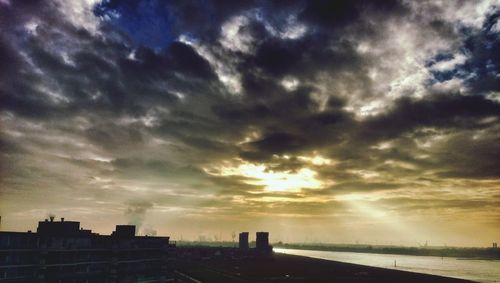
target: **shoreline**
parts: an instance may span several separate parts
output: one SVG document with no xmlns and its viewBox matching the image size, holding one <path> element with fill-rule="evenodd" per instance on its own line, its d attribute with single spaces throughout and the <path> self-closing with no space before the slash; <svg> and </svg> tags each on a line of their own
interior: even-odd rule
<svg viewBox="0 0 500 283">
<path fill-rule="evenodd" d="M 274 248 L 283 249 L 309 250 L 331 252 L 348 252 L 357 253 L 380 254 L 397 255 L 420 256 L 446 257 L 467 259 L 488 260 L 500 260 L 500 249 L 486 248 L 462 248 L 458 247 L 440 248 L 425 248 L 407 247 L 385 246 L 379 246 L 361 245 L 357 246 L 319 245 L 279 244 L 274 246 Z"/>
<path fill-rule="evenodd" d="M 450 257 L 467 259 L 490 260 L 500 260 L 500 248 L 484 247 L 430 246 L 426 247 L 397 246 L 385 245 L 354 244 L 310 244 L 288 243 L 272 243 L 273 248 L 307 250 L 338 252 L 349 252 L 358 253 L 381 254 L 399 255 L 420 256 Z M 177 241 L 178 247 L 195 248 L 236 248 L 237 244 L 233 242 L 207 242 L 185 241 Z M 251 244 L 250 247 L 255 246 Z"/>
</svg>

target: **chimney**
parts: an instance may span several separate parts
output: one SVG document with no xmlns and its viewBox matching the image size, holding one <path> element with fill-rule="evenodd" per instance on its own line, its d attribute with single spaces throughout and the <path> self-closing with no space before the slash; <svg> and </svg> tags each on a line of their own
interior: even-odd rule
<svg viewBox="0 0 500 283">
<path fill-rule="evenodd" d="M 64 222 L 64 217 L 62 217 L 61 220 L 61 222 Z"/>
<path fill-rule="evenodd" d="M 55 217 L 54 216 L 50 216 L 50 222 L 53 222 Z"/>
</svg>

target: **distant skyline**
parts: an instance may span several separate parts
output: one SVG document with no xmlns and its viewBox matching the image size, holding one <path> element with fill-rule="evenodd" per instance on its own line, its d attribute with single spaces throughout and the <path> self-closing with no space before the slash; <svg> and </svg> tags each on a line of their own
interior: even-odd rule
<svg viewBox="0 0 500 283">
<path fill-rule="evenodd" d="M 231 241 L 232 232 L 270 231 L 270 241 L 298 242 L 419 244 L 461 246 L 487 246 L 500 241 L 500 1 L 223 1 L 215 0 L 163 1 L 103 0 L 48 1 L 0 0 L 0 212 L 3 230 L 32 231 L 38 222 L 51 215 L 81 222 L 84 228 L 108 235 L 116 224 L 136 224 L 140 234 L 169 235 L 174 239 L 195 240 L 201 237 Z"/>
</svg>

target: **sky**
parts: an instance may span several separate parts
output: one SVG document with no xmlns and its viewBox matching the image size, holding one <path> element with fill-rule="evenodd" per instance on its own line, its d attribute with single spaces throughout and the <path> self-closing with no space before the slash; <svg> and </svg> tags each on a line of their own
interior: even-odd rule
<svg viewBox="0 0 500 283">
<path fill-rule="evenodd" d="M 177 240 L 231 240 L 233 231 L 270 231 L 270 241 L 423 245 L 489 246 L 500 239 L 500 1 L 338 1 L 106 0 L 0 0 L 0 212 L 3 230 L 26 231 L 50 215 L 81 221 L 83 227 L 108 235 L 116 224 L 136 224 L 141 235 L 168 235 Z"/>
</svg>

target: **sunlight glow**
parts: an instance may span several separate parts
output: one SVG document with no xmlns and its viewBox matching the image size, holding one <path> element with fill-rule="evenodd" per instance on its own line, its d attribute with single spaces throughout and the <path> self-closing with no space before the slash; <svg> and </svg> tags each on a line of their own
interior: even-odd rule
<svg viewBox="0 0 500 283">
<path fill-rule="evenodd" d="M 367 194 L 363 193 L 350 193 L 348 194 L 340 195 L 335 197 L 336 200 L 341 201 L 349 206 L 353 215 L 357 215 L 361 219 L 368 219 L 370 222 L 382 227 L 397 237 L 420 239 L 423 239 L 427 233 L 424 227 L 413 227 L 404 221 L 401 216 L 386 207 L 380 205 L 384 201 L 380 202 L 381 197 L 380 193 L 371 193 Z"/>
<path fill-rule="evenodd" d="M 244 183 L 254 185 L 259 185 L 264 186 L 267 191 L 274 192 L 297 192 L 304 188 L 311 189 L 323 188 L 323 183 L 316 178 L 317 173 L 311 169 L 303 168 L 295 172 L 287 171 L 277 171 L 269 170 L 264 164 L 259 164 L 243 163 L 236 167 L 220 167 L 216 172 L 205 169 L 206 172 L 213 175 L 226 176 L 242 176 L 248 178 Z"/>
<path fill-rule="evenodd" d="M 288 91 L 293 91 L 297 89 L 299 85 L 299 81 L 295 78 L 291 77 L 286 77 L 281 81 L 281 85 Z"/>
<path fill-rule="evenodd" d="M 332 160 L 327 158 L 325 158 L 319 155 L 316 155 L 311 157 L 307 156 L 299 156 L 298 159 L 304 161 L 305 161 L 317 166 L 328 165 L 332 164 Z"/>
<path fill-rule="evenodd" d="M 381 176 L 380 175 L 378 172 L 377 172 L 369 170 L 349 170 L 350 173 L 355 174 L 359 176 L 364 179 L 373 179 Z"/>
</svg>

